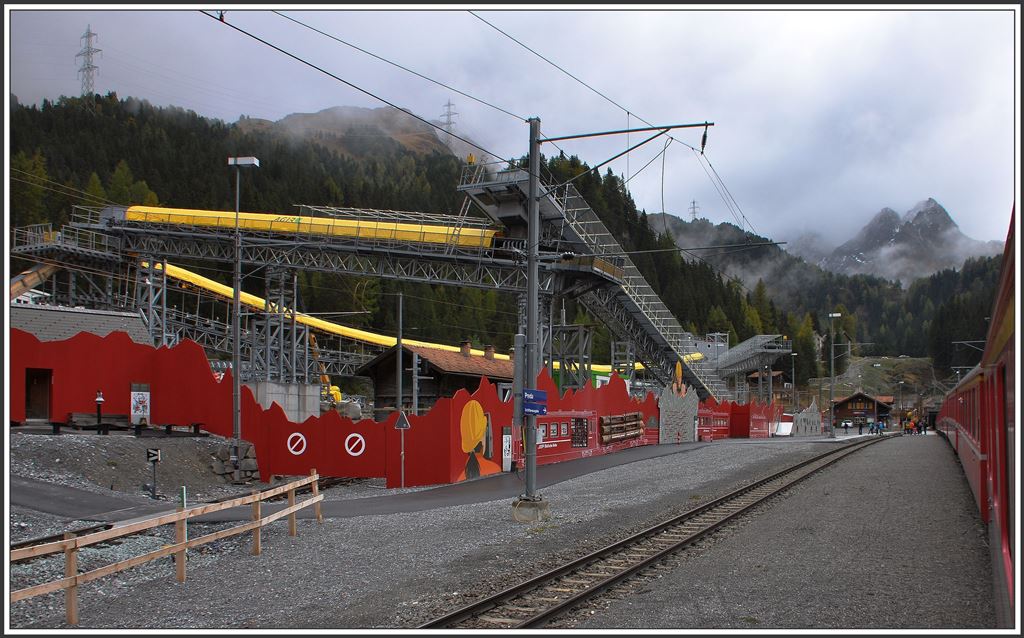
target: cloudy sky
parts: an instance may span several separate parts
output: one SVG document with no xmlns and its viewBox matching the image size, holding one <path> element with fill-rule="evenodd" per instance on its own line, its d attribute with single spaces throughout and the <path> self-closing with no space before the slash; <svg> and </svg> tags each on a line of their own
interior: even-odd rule
<svg viewBox="0 0 1024 638">
<path fill-rule="evenodd" d="M 225 21 L 374 94 L 430 120 L 439 120 L 448 99 L 455 105 L 455 130 L 503 159 L 527 153 L 528 127 L 521 118 L 539 116 L 545 136 L 556 136 L 664 124 L 711 122 L 705 154 L 714 172 L 689 147 L 699 148 L 702 129 L 679 129 L 662 159 L 663 137 L 610 164 L 613 171 L 627 177 L 635 201 L 650 214 L 664 210 L 688 220 L 692 201 L 711 222 L 736 222 L 740 212 L 756 232 L 784 241 L 813 230 L 836 242 L 845 241 L 884 206 L 903 213 L 930 196 L 945 207 L 968 237 L 1003 240 L 1017 195 L 1019 96 L 1014 64 L 1020 62 L 1017 5 L 945 6 L 877 11 L 862 7 L 783 10 L 726 10 L 654 5 L 649 9 L 567 6 L 562 10 L 502 10 L 468 4 L 417 12 L 364 5 L 355 10 L 316 4 L 305 11 L 286 4 L 227 10 Z M 178 106 L 233 123 L 241 115 L 270 119 L 342 105 L 378 107 L 384 104 L 200 12 L 201 6 L 92 10 L 7 4 L 8 90 L 25 105 L 81 92 L 82 37 L 89 26 L 97 35 L 95 90 Z M 560 143 L 561 148 L 595 166 L 643 138 L 636 134 Z M 511 113 L 505 113 L 403 71 L 277 14 L 273 10 Z M 532 49 L 594 89 L 588 88 L 525 48 Z"/>
</svg>

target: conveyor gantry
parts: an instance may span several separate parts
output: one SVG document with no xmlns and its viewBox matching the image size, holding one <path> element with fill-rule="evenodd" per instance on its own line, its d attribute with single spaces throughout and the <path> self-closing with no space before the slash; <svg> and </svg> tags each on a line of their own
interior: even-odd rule
<svg viewBox="0 0 1024 638">
<path fill-rule="evenodd" d="M 682 362 L 684 380 L 696 390 L 702 399 L 712 396 L 721 401 L 728 392 L 726 384 L 702 357 L 694 357 L 698 361 L 687 361 L 684 357 L 698 353 L 695 337 L 683 329 L 598 217 L 572 184 L 563 184 L 553 189 L 543 184 L 539 208 L 543 228 L 541 232 L 542 243 L 554 244 L 558 250 L 568 250 L 604 258 L 619 265 L 623 269 L 622 283 L 587 291 L 579 299 L 591 312 L 606 322 L 619 337 L 631 340 L 637 344 L 638 357 L 662 383 L 669 384 L 676 362 Z M 494 221 L 504 224 L 513 234 L 517 227 L 525 227 L 528 175 L 522 168 L 488 172 L 472 166 L 466 168 L 458 190 L 467 193 Z"/>
<path fill-rule="evenodd" d="M 756 335 L 719 355 L 717 366 L 718 375 L 726 376 L 760 369 L 765 366 L 769 366 L 780 357 L 790 354 L 792 342 L 781 335 Z"/>
</svg>

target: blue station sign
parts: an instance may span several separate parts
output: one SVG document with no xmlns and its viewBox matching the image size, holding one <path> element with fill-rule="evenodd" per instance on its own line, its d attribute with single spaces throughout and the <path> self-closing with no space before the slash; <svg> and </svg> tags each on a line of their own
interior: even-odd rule
<svg viewBox="0 0 1024 638">
<path fill-rule="evenodd" d="M 523 393 L 523 401 L 533 403 L 547 403 L 547 396 L 546 391 L 542 391 L 534 389 L 530 389 L 524 388 Z"/>
<path fill-rule="evenodd" d="M 523 393 L 523 401 L 522 405 L 524 414 L 535 415 L 547 415 L 547 395 L 545 391 L 524 388 Z"/>
</svg>

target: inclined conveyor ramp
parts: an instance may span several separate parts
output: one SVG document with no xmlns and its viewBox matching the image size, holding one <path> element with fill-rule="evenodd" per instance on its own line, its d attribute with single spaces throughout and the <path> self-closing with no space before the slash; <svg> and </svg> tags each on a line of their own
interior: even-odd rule
<svg viewBox="0 0 1024 638">
<path fill-rule="evenodd" d="M 719 355 L 717 363 L 717 374 L 723 377 L 761 369 L 765 366 L 769 366 L 780 357 L 789 354 L 792 350 L 792 342 L 781 335 L 756 335 Z"/>
<path fill-rule="evenodd" d="M 561 251 L 570 250 L 604 258 L 620 265 L 624 273 L 612 300 L 627 311 L 660 351 L 648 354 L 662 359 L 656 363 L 666 377 L 676 361 L 683 361 L 683 377 L 703 398 L 709 395 L 721 400 L 727 392 L 726 384 L 703 359 L 702 355 L 694 345 L 694 336 L 683 329 L 598 217 L 572 184 L 562 184 L 553 189 L 542 183 L 539 208 L 541 223 L 546 226 L 541 232 L 542 241 L 557 241 Z M 490 172 L 468 167 L 458 188 L 471 197 L 492 220 L 512 228 L 525 224 L 529 174 L 523 169 L 510 169 Z M 580 299 L 588 308 L 603 316 L 607 310 L 595 299 L 584 294 Z"/>
</svg>

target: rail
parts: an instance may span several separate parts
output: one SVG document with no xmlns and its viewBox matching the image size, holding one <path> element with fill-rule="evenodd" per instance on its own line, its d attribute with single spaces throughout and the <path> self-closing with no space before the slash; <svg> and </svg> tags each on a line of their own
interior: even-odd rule
<svg viewBox="0 0 1024 638">
<path fill-rule="evenodd" d="M 420 629 L 477 629 L 540 628 L 552 619 L 635 574 L 653 566 L 663 559 L 705 537 L 783 490 L 852 453 L 884 439 L 871 437 L 868 441 L 852 443 L 806 460 L 727 494 L 686 513 L 655 525 L 596 551 L 421 625 Z"/>
<path fill-rule="evenodd" d="M 176 512 L 81 536 L 66 532 L 63 540 L 11 550 L 8 557 L 10 563 L 63 552 L 65 560 L 65 578 L 10 592 L 10 603 L 65 589 L 65 607 L 67 624 L 78 625 L 78 586 L 166 556 L 173 555 L 177 581 L 184 582 L 186 578 L 185 550 L 249 531 L 253 532 L 252 555 L 261 555 L 261 531 L 263 526 L 287 516 L 290 536 L 297 536 L 296 512 L 312 504 L 318 523 L 323 520 L 320 504 L 323 498 L 318 489 L 318 475 L 313 468 L 309 476 L 277 487 L 224 501 L 187 508 L 179 507 Z M 175 544 L 83 573 L 78 573 L 78 551 L 82 548 L 171 523 L 175 524 Z M 253 507 L 252 518 L 250 522 L 187 540 L 187 521 L 198 516 L 249 504 Z M 287 494 L 288 507 L 267 516 L 261 516 L 261 502 L 282 494 Z M 296 491 L 306 485 L 311 485 L 313 497 L 296 503 Z"/>
</svg>

